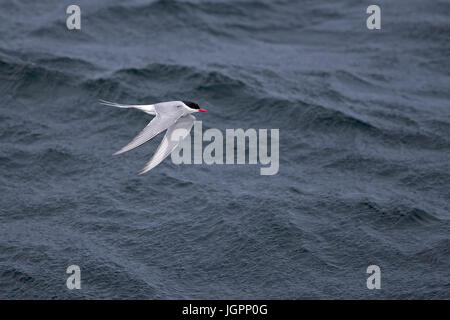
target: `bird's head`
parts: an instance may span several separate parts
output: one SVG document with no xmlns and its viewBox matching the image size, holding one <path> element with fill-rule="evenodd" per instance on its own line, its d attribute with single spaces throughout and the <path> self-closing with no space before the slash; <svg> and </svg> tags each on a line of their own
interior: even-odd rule
<svg viewBox="0 0 450 320">
<path fill-rule="evenodd" d="M 188 108 L 193 109 L 193 112 L 209 112 L 206 109 L 200 108 L 200 106 L 196 103 L 189 101 L 182 101 Z"/>
</svg>

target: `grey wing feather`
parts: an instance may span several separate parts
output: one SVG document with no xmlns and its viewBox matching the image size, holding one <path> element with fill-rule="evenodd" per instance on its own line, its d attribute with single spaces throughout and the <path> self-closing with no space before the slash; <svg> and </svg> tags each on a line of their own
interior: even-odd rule
<svg viewBox="0 0 450 320">
<path fill-rule="evenodd" d="M 146 165 L 139 174 L 145 173 L 149 171 L 155 167 L 163 161 L 179 144 L 190 132 L 196 118 L 191 115 L 187 115 L 180 118 L 176 123 L 169 127 L 163 139 L 155 153 Z"/>
<path fill-rule="evenodd" d="M 158 104 L 155 105 L 156 115 L 150 122 L 133 140 L 113 155 L 117 155 L 131 150 L 141 145 L 147 141 L 151 139 L 157 135 L 161 132 L 165 130 L 177 121 L 180 117 L 184 115 L 184 111 L 175 107 L 164 107 L 164 112 L 161 112 L 161 108 Z"/>
</svg>

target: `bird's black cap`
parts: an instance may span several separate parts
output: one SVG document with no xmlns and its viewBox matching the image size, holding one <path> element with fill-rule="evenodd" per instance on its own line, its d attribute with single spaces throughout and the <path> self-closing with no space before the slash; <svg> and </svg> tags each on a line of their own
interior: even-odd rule
<svg viewBox="0 0 450 320">
<path fill-rule="evenodd" d="M 197 104 L 193 102 L 189 101 L 181 101 L 190 108 L 195 109 L 200 109 L 200 106 Z"/>
</svg>

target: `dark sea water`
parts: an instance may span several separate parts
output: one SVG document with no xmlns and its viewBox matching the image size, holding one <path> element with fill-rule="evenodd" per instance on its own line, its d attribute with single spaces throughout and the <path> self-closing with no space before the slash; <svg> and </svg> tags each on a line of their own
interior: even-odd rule
<svg viewBox="0 0 450 320">
<path fill-rule="evenodd" d="M 0 5 L 0 299 L 170 299 L 175 298 L 318 299 L 450 299 L 450 1 L 380 0 L 382 30 L 366 29 L 366 9 L 373 1 L 243 1 L 76 1 L 81 8 L 81 31 L 68 31 L 65 24 L 68 1 L 1 1 Z M 280 128 L 280 170 L 276 176 L 260 176 L 259 165 L 174 165 L 169 158 L 146 175 L 136 175 L 157 148 L 159 137 L 128 153 L 113 158 L 112 154 L 128 142 L 152 119 L 139 111 L 100 106 L 97 99 L 139 104 L 173 100 L 191 100 L 207 107 L 210 113 L 197 115 L 204 128 Z M 73 263 L 81 267 L 81 290 L 66 289 L 66 268 Z M 366 268 L 373 263 L 381 268 L 381 290 L 366 289 Z"/>
</svg>

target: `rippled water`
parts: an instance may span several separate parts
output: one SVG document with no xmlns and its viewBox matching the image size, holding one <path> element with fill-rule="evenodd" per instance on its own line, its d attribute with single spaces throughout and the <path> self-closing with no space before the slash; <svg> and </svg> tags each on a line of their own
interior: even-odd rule
<svg viewBox="0 0 450 320">
<path fill-rule="evenodd" d="M 0 298 L 102 298 L 258 298 L 425 298 L 450 298 L 450 90 L 450 1 L 378 1 L 382 9 L 382 30 L 370 32 L 365 25 L 367 1 L 126 1 L 78 1 L 82 14 L 81 31 L 68 31 L 65 25 L 67 3 L 59 1 L 15 1 L 0 3 L 0 171 Z M 158 142 L 150 142 L 132 152 L 116 157 L 111 156 L 147 124 L 150 118 L 135 110 L 114 109 L 97 104 L 98 98 L 125 103 L 145 103 L 181 99 L 207 106 L 211 113 L 199 115 L 204 128 L 280 128 L 280 172 L 274 176 L 259 176 L 259 165 L 173 165 L 169 158 L 146 175 L 136 175 L 157 147 Z M 81 266 L 82 290 L 67 290 L 65 269 L 73 263 Z M 366 267 L 372 264 L 381 266 L 382 290 L 366 289 Z"/>
</svg>

